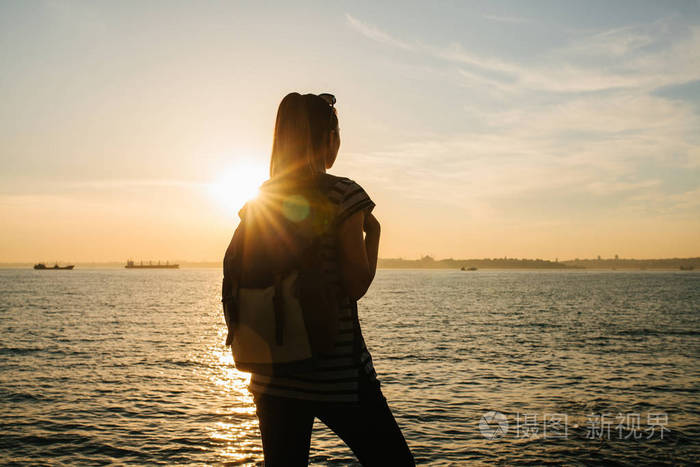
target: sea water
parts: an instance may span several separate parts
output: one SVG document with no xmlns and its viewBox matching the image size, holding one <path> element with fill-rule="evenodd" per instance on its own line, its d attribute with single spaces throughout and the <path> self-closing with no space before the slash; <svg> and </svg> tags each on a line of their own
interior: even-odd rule
<svg viewBox="0 0 700 467">
<path fill-rule="evenodd" d="M 380 270 L 367 296 L 359 302 L 360 323 L 385 395 L 418 463 L 439 465 L 484 464 L 691 464 L 700 461 L 700 272 L 642 271 L 516 271 Z M 221 272 L 217 269 L 144 270 L 104 269 L 57 271 L 3 269 L 0 278 L 0 463 L 81 464 L 125 463 L 148 464 L 258 463 L 263 459 L 254 403 L 246 388 L 250 375 L 235 370 L 229 349 L 224 346 L 225 327 L 220 305 Z M 356 461 L 350 450 L 317 419 L 313 429 L 311 464 L 350 464 Z"/>
</svg>

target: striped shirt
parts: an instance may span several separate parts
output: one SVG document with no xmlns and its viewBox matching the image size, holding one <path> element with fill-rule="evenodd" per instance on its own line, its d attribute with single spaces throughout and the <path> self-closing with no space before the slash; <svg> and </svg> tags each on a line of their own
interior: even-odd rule
<svg viewBox="0 0 700 467">
<path fill-rule="evenodd" d="M 372 381 L 376 381 L 377 377 L 370 354 L 363 338 L 358 317 L 357 302 L 347 295 L 342 284 L 337 253 L 337 229 L 329 229 L 321 238 L 321 253 L 328 284 L 335 289 L 338 301 L 339 319 L 339 329 L 334 344 L 333 350 L 326 354 L 320 355 L 318 367 L 312 371 L 282 376 L 270 376 L 253 373 L 248 388 L 253 394 L 263 394 L 322 402 L 358 404 L 359 380 L 360 372 L 364 372 Z M 369 212 L 376 206 L 362 187 L 352 180 L 323 173 L 318 175 L 321 179 L 319 185 L 326 188 L 327 197 L 336 208 L 337 215 L 335 225 L 338 226 L 353 214 L 363 210 Z"/>
</svg>

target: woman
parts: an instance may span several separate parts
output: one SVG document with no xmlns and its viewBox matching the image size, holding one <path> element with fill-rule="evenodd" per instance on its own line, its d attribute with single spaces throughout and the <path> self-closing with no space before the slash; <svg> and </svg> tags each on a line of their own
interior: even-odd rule
<svg viewBox="0 0 700 467">
<path fill-rule="evenodd" d="M 282 101 L 278 109 L 270 165 L 270 179 L 261 186 L 261 194 L 269 189 L 308 183 L 325 187 L 323 193 L 336 209 L 335 220 L 322 241 L 326 275 L 335 287 L 339 324 L 332 351 L 323 355 L 321 365 L 312 371 L 289 374 L 282 377 L 252 373 L 249 389 L 253 394 L 262 438 L 266 466 L 308 465 L 313 419 L 318 418 L 343 439 L 363 465 L 415 465 L 412 455 L 380 389 L 371 358 L 363 339 L 357 314 L 357 301 L 365 294 L 375 276 L 380 230 L 379 222 L 371 213 L 374 203 L 360 186 L 350 179 L 326 174 L 336 159 L 340 143 L 335 97 L 329 94 L 321 95 L 290 93 Z"/>
</svg>

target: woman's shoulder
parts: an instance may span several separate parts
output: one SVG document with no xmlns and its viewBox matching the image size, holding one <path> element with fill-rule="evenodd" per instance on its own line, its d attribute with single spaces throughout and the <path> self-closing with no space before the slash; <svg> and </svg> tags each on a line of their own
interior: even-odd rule
<svg viewBox="0 0 700 467">
<path fill-rule="evenodd" d="M 362 190 L 362 187 L 354 180 L 347 177 L 332 175 L 333 174 L 324 173 L 322 177 L 323 183 L 328 189 L 339 194 L 343 199 L 348 194 L 359 189 Z"/>
<path fill-rule="evenodd" d="M 331 200 L 338 204 L 340 211 L 339 222 L 349 217 L 354 213 L 360 210 L 367 210 L 371 211 L 374 208 L 375 204 L 365 190 L 355 181 L 347 177 L 337 176 L 329 174 L 324 174 L 324 181 L 328 189 L 328 195 Z"/>
</svg>

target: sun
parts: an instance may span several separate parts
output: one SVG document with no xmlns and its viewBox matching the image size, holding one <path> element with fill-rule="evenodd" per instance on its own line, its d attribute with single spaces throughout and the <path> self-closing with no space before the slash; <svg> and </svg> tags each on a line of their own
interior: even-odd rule
<svg viewBox="0 0 700 467">
<path fill-rule="evenodd" d="M 228 213 L 237 213 L 240 208 L 249 200 L 257 196 L 259 187 L 268 177 L 267 168 L 259 162 L 252 158 L 247 158 L 241 160 L 225 169 L 216 179 L 207 185 L 207 190 L 210 196 L 216 201 L 218 205 Z"/>
</svg>

